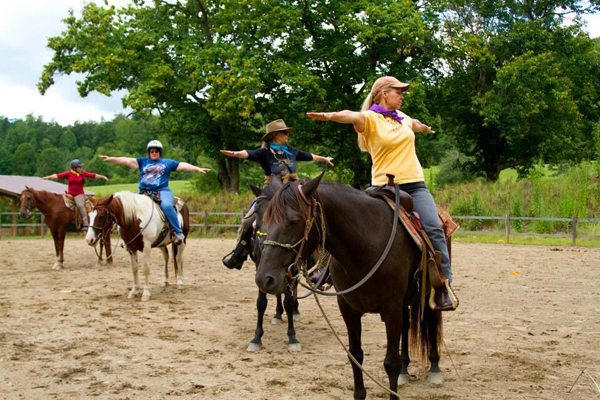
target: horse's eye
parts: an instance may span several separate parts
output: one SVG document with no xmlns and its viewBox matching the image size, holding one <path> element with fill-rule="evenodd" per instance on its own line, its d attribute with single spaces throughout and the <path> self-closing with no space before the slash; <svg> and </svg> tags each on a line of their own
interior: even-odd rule
<svg viewBox="0 0 600 400">
<path fill-rule="evenodd" d="M 288 221 L 288 223 L 290 226 L 294 226 L 300 223 L 300 221 L 298 220 L 292 220 Z"/>
</svg>

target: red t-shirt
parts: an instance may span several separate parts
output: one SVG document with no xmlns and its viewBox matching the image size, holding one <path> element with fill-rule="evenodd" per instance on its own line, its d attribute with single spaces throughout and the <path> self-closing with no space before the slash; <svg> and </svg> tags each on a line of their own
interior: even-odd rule
<svg viewBox="0 0 600 400">
<path fill-rule="evenodd" d="M 83 188 L 84 184 L 84 177 L 91 178 L 96 178 L 96 174 L 83 171 L 80 175 L 72 171 L 65 171 L 65 172 L 57 174 L 58 179 L 68 179 L 68 186 L 67 193 L 73 196 L 81 195 L 85 193 Z"/>
</svg>

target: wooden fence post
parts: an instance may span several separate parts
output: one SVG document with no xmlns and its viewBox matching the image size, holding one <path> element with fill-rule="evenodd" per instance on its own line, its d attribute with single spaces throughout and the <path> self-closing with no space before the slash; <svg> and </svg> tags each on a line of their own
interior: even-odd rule
<svg viewBox="0 0 600 400">
<path fill-rule="evenodd" d="M 505 243 L 508 244 L 509 244 L 509 239 L 511 227 L 510 224 L 510 215 L 507 213 L 505 216 Z"/>
<path fill-rule="evenodd" d="M 576 241 L 577 233 L 576 234 L 577 226 L 577 222 L 578 218 L 576 213 L 574 216 L 573 214 L 572 225 L 572 245 L 574 246 L 576 245 Z"/>
<path fill-rule="evenodd" d="M 204 213 L 204 219 L 203 236 L 205 237 L 207 236 L 208 226 L 208 211 L 205 210 Z"/>
<path fill-rule="evenodd" d="M 45 226 L 44 219 L 44 215 L 42 212 L 41 216 L 41 220 L 40 218 L 41 224 L 41 236 L 44 237 L 45 235 Z"/>
<path fill-rule="evenodd" d="M 12 198 L 11 212 L 12 210 L 12 217 L 11 224 L 12 222 L 11 231 L 11 236 L 16 236 L 17 234 L 17 225 L 16 227 L 17 221 L 17 197 Z"/>
</svg>

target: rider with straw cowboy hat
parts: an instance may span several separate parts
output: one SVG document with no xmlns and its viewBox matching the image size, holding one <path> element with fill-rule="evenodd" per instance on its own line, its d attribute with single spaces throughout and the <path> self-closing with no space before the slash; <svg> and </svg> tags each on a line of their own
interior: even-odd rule
<svg viewBox="0 0 600 400">
<path fill-rule="evenodd" d="M 99 156 L 102 160 L 140 170 L 139 187 L 140 193 L 157 193 L 160 200 L 160 206 L 170 226 L 175 233 L 174 243 L 179 244 L 183 242 L 184 236 L 178 221 L 177 213 L 173 204 L 174 200 L 173 193 L 168 186 L 171 172 L 176 171 L 197 172 L 206 173 L 211 170 L 207 168 L 202 168 L 186 163 L 165 158 L 161 158 L 163 149 L 162 143 L 157 140 L 151 140 L 147 145 L 148 157 L 133 158 L 125 157 L 111 157 L 104 155 Z"/>
<path fill-rule="evenodd" d="M 262 145 L 259 149 L 235 151 L 220 150 L 221 153 L 229 157 L 241 158 L 260 163 L 264 173 L 264 180 L 263 187 L 268 185 L 272 174 L 279 175 L 284 183 L 298 179 L 296 171 L 298 161 L 307 161 L 324 162 L 332 166 L 333 157 L 324 157 L 297 149 L 288 145 L 289 134 L 294 128 L 288 127 L 283 119 L 278 119 L 266 124 L 266 133 L 261 137 Z M 223 263 L 229 268 L 241 268 L 248 255 L 247 244 L 252 231 L 250 228 L 255 219 L 254 212 L 254 205 L 253 203 L 238 229 L 237 244 L 234 250 L 223 259 Z"/>
<path fill-rule="evenodd" d="M 83 164 L 79 159 L 75 159 L 70 162 L 71 170 L 60 173 L 47 176 L 40 178 L 45 180 L 52 179 L 67 179 L 68 184 L 67 193 L 72 196 L 78 210 L 82 218 L 82 230 L 86 230 L 88 227 L 88 216 L 85 207 L 85 193 L 84 186 L 86 182 L 85 178 L 98 179 L 102 179 L 108 182 L 110 180 L 105 176 L 100 174 L 92 173 L 83 170 Z"/>
</svg>

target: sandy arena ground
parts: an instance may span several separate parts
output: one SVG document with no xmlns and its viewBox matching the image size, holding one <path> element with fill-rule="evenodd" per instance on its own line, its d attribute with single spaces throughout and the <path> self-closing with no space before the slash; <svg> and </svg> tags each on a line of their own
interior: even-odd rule
<svg viewBox="0 0 600 400">
<path fill-rule="evenodd" d="M 233 245 L 233 240 L 191 239 L 186 250 L 185 289 L 181 291 L 174 286 L 160 287 L 162 258 L 156 250 L 151 271 L 152 300 L 142 303 L 139 298 L 127 300 L 132 278 L 126 251 L 117 249 L 115 265 L 96 267 L 94 251 L 80 238 L 72 237 L 65 242 L 66 270 L 51 271 L 54 255 L 52 240 L 0 240 L 0 398 L 5 399 L 280 399 L 352 399 L 353 379 L 346 355 L 329 330 L 312 297 L 300 302 L 301 318 L 296 324 L 297 336 L 303 346 L 300 353 L 287 352 L 286 325 L 270 325 L 275 298 L 269 297 L 262 352 L 250 353 L 245 350 L 255 330 L 255 304 L 254 265 L 250 261 L 240 272 L 225 269 L 219 260 Z M 406 399 L 600 399 L 600 393 L 593 381 L 600 382 L 600 249 L 484 245 L 456 243 L 453 248 L 454 272 L 461 305 L 457 312 L 445 314 L 445 345 L 441 353 L 446 382 L 442 388 L 431 387 L 425 380 L 426 370 L 417 359 L 411 365 L 411 383 L 399 392 Z M 363 342 L 366 369 L 387 385 L 383 362 L 385 351 L 385 330 L 377 315 L 363 318 Z M 346 341 L 345 328 L 333 297 L 321 299 L 336 328 Z M 369 398 L 389 398 L 385 392 L 365 377 Z"/>
</svg>

